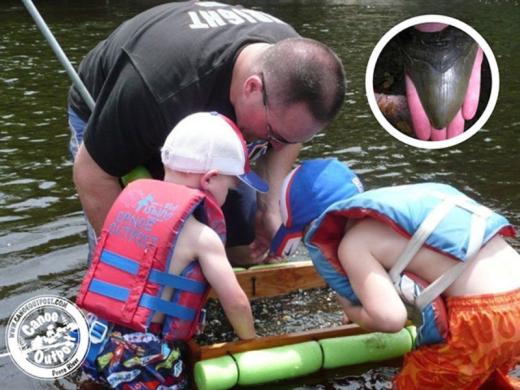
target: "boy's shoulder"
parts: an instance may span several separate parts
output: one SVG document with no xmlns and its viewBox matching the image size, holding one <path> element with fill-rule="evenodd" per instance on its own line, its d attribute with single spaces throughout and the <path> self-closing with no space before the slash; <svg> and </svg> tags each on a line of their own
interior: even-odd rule
<svg viewBox="0 0 520 390">
<path fill-rule="evenodd" d="M 211 259 L 213 253 L 225 253 L 224 245 L 215 231 L 208 226 L 202 223 L 192 216 L 189 216 L 179 234 L 175 243 L 175 249 L 173 253 L 173 268 L 170 272 L 178 273 L 194 260 L 198 260 L 201 266 L 204 268 L 205 259 Z"/>
<path fill-rule="evenodd" d="M 181 236 L 179 238 L 179 244 L 184 245 L 188 245 L 192 248 L 194 252 L 198 252 L 218 247 L 223 247 L 223 243 L 217 233 L 207 225 L 199 221 L 192 215 L 187 219 L 181 232 Z"/>
<path fill-rule="evenodd" d="M 354 253 L 367 250 L 371 252 L 384 252 L 394 248 L 394 246 L 400 247 L 402 244 L 401 240 L 408 240 L 398 233 L 391 227 L 385 223 L 375 218 L 369 217 L 357 220 L 350 220 L 343 234 L 342 239 L 343 246 L 350 249 Z M 377 249 L 383 249 L 380 251 Z"/>
</svg>

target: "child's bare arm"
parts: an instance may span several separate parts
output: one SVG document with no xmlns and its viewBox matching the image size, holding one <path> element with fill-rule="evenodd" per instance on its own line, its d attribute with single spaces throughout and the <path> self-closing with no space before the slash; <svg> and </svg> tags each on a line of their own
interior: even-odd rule
<svg viewBox="0 0 520 390">
<path fill-rule="evenodd" d="M 372 254 L 371 249 L 374 238 L 358 224 L 350 230 L 341 241 L 338 251 L 340 261 L 349 279 L 351 285 L 362 305 L 356 306 L 346 299 L 340 300 L 348 318 L 368 330 L 374 331 L 393 332 L 398 331 L 404 327 L 407 319 L 406 309 L 395 289 L 385 269 Z"/>
<path fill-rule="evenodd" d="M 365 329 L 369 331 L 391 332 L 395 332 L 401 329 L 403 327 L 401 326 L 394 327 L 394 324 L 385 322 L 377 315 L 370 315 L 364 307 L 360 305 L 355 305 L 343 298 L 338 298 L 344 311 L 344 315 L 348 322 L 345 323 L 353 322 Z"/>
<path fill-rule="evenodd" d="M 246 295 L 239 284 L 232 268 L 226 256 L 224 246 L 215 232 L 208 227 L 204 227 L 199 236 L 197 242 L 197 250 L 199 262 L 203 272 L 208 282 L 215 292 L 231 324 L 239 338 L 244 339 L 251 339 L 256 337 L 252 313 L 249 301 Z"/>
</svg>

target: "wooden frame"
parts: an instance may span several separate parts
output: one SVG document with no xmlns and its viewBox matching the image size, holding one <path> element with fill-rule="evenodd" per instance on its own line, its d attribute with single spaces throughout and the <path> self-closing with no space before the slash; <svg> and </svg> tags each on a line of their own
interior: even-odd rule
<svg viewBox="0 0 520 390">
<path fill-rule="evenodd" d="M 284 295 L 299 289 L 322 288 L 327 285 L 315 269 L 311 261 L 304 261 L 290 262 L 268 265 L 254 266 L 250 268 L 241 270 L 236 270 L 236 275 L 239 282 L 245 292 L 250 299 L 265 297 L 271 297 Z M 217 298 L 212 292 L 209 297 Z"/>
<path fill-rule="evenodd" d="M 294 344 L 309 341 L 330 338 L 363 334 L 369 333 L 353 323 L 337 327 L 312 330 L 258 338 L 253 340 L 242 340 L 230 342 L 218 343 L 206 346 L 201 346 L 192 340 L 188 343 L 191 352 L 192 358 L 195 362 L 201 360 L 214 358 L 230 354 L 252 350 L 256 350 Z"/>
</svg>

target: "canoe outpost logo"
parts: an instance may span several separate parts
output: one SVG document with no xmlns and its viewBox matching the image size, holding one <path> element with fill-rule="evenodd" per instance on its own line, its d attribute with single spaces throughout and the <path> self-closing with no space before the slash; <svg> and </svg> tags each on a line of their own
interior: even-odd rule
<svg viewBox="0 0 520 390">
<path fill-rule="evenodd" d="M 31 377 L 38 379 L 54 379 L 63 377 L 75 371 L 81 365 L 87 354 L 89 346 L 89 336 L 88 326 L 84 316 L 75 304 L 66 299 L 56 296 L 46 295 L 33 298 L 20 305 L 10 317 L 6 332 L 6 345 L 11 358 L 17 367 Z"/>
</svg>

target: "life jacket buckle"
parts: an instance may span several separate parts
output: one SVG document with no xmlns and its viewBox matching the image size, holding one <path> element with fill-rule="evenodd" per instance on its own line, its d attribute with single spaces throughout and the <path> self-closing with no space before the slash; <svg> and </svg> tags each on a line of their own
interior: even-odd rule
<svg viewBox="0 0 520 390">
<path fill-rule="evenodd" d="M 99 321 L 95 319 L 91 322 L 89 330 L 89 338 L 91 343 L 94 344 L 98 344 L 102 343 L 105 339 L 108 333 L 109 328 L 105 322 Z"/>
<path fill-rule="evenodd" d="M 199 335 L 203 333 L 207 323 L 207 311 L 204 307 L 200 312 L 200 315 L 196 332 L 197 335 Z"/>
</svg>

